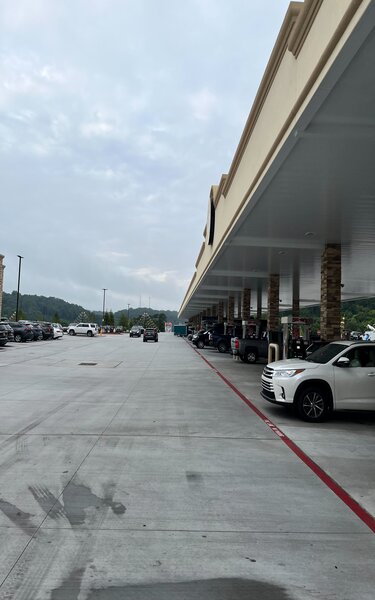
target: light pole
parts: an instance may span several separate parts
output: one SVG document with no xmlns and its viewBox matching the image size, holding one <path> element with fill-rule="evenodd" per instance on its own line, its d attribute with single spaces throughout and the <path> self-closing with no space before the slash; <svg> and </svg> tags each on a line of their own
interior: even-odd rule
<svg viewBox="0 0 375 600">
<path fill-rule="evenodd" d="M 102 328 L 104 324 L 105 306 L 105 299 L 106 291 L 109 289 L 105 288 L 102 288 L 103 292 L 103 301 L 102 318 Z"/>
<path fill-rule="evenodd" d="M 128 310 L 128 327 L 130 331 L 130 326 L 129 313 L 130 303 L 127 304 Z"/>
<path fill-rule="evenodd" d="M 17 255 L 19 259 L 18 279 L 17 295 L 16 308 L 16 315 L 15 320 L 18 321 L 19 302 L 19 294 L 20 284 L 21 266 L 21 262 L 24 257 L 20 255 Z"/>
</svg>

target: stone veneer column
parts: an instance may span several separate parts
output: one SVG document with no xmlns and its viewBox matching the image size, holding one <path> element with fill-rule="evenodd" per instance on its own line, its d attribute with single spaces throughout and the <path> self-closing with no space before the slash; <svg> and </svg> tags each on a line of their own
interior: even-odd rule
<svg viewBox="0 0 375 600">
<path fill-rule="evenodd" d="M 249 289 L 243 289 L 241 302 L 242 306 L 242 313 L 241 311 L 242 320 L 248 321 L 250 319 L 251 307 L 251 290 Z"/>
<path fill-rule="evenodd" d="M 2 309 L 3 291 L 4 271 L 5 267 L 3 264 L 3 262 L 4 256 L 0 254 L 0 318 L 2 315 Z"/>
<path fill-rule="evenodd" d="M 280 279 L 279 274 L 271 274 L 269 278 L 268 291 L 268 331 L 279 331 L 279 289 Z"/>
<path fill-rule="evenodd" d="M 242 315 L 242 296 L 237 294 L 235 298 L 235 318 L 240 319 Z"/>
<path fill-rule="evenodd" d="M 292 304 L 292 318 L 296 320 L 300 318 L 300 283 L 299 274 L 296 272 L 293 273 Z M 293 326 L 293 337 L 298 337 L 300 333 L 300 330 L 299 326 Z"/>
<path fill-rule="evenodd" d="M 231 295 L 228 299 L 227 320 L 227 324 L 229 325 L 233 325 L 234 323 L 234 297 L 232 296 Z"/>
<path fill-rule="evenodd" d="M 223 301 L 220 301 L 217 306 L 217 311 L 218 323 L 223 323 L 224 319 L 224 308 Z"/>
<path fill-rule="evenodd" d="M 256 313 L 257 319 L 261 319 L 262 317 L 262 288 L 258 288 L 257 293 L 257 315 Z"/>
<path fill-rule="evenodd" d="M 322 254 L 321 265 L 321 303 L 320 320 L 321 338 L 324 340 L 335 340 L 340 339 L 341 335 L 340 323 L 341 321 L 341 244 L 327 244 Z"/>
</svg>

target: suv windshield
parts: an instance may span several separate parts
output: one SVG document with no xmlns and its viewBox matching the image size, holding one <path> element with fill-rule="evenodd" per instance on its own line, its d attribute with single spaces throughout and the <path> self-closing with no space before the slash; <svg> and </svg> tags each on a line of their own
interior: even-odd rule
<svg viewBox="0 0 375 600">
<path fill-rule="evenodd" d="M 336 343 L 331 343 L 327 345 L 322 347 L 317 350 L 309 355 L 306 361 L 311 362 L 322 364 L 328 363 L 332 359 L 341 352 L 347 348 L 345 345 Z"/>
</svg>

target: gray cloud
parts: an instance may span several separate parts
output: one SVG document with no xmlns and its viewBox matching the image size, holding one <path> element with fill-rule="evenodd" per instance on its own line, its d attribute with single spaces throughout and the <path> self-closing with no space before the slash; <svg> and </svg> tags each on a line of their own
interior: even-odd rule
<svg viewBox="0 0 375 600">
<path fill-rule="evenodd" d="M 23 254 L 21 292 L 58 296 L 91 309 L 101 309 L 101 287 L 108 287 L 108 303 L 114 310 L 139 303 L 139 297 L 150 298 L 154 308 L 178 308 L 186 290 L 201 243 L 210 187 L 227 171 L 289 1 L 277 0 L 267 4 L 248 0 L 189 0 L 181 4 L 163 0 L 67 0 L 63 3 L 52 3 L 48 0 L 3 0 L 0 9 L 1 44 L 0 49 L 0 114 L 1 205 L 6 227 L 1 238 L 0 252 L 6 256 L 5 291 L 17 288 L 17 254 Z"/>
</svg>

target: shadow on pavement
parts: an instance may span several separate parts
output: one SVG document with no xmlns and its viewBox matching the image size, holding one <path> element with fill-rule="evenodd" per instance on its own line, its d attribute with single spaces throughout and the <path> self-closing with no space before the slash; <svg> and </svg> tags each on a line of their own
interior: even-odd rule
<svg viewBox="0 0 375 600">
<path fill-rule="evenodd" d="M 236 578 L 212 579 L 181 582 L 160 583 L 122 586 L 114 586 L 90 591 L 87 596 L 87 600 L 171 600 L 179 598 L 187 600 L 292 600 L 284 588 L 266 582 Z M 77 600 L 80 592 L 80 573 L 76 571 L 73 575 L 73 579 L 66 580 L 60 588 L 53 590 L 50 600 Z M 74 582 L 74 574 L 77 578 Z"/>
</svg>

